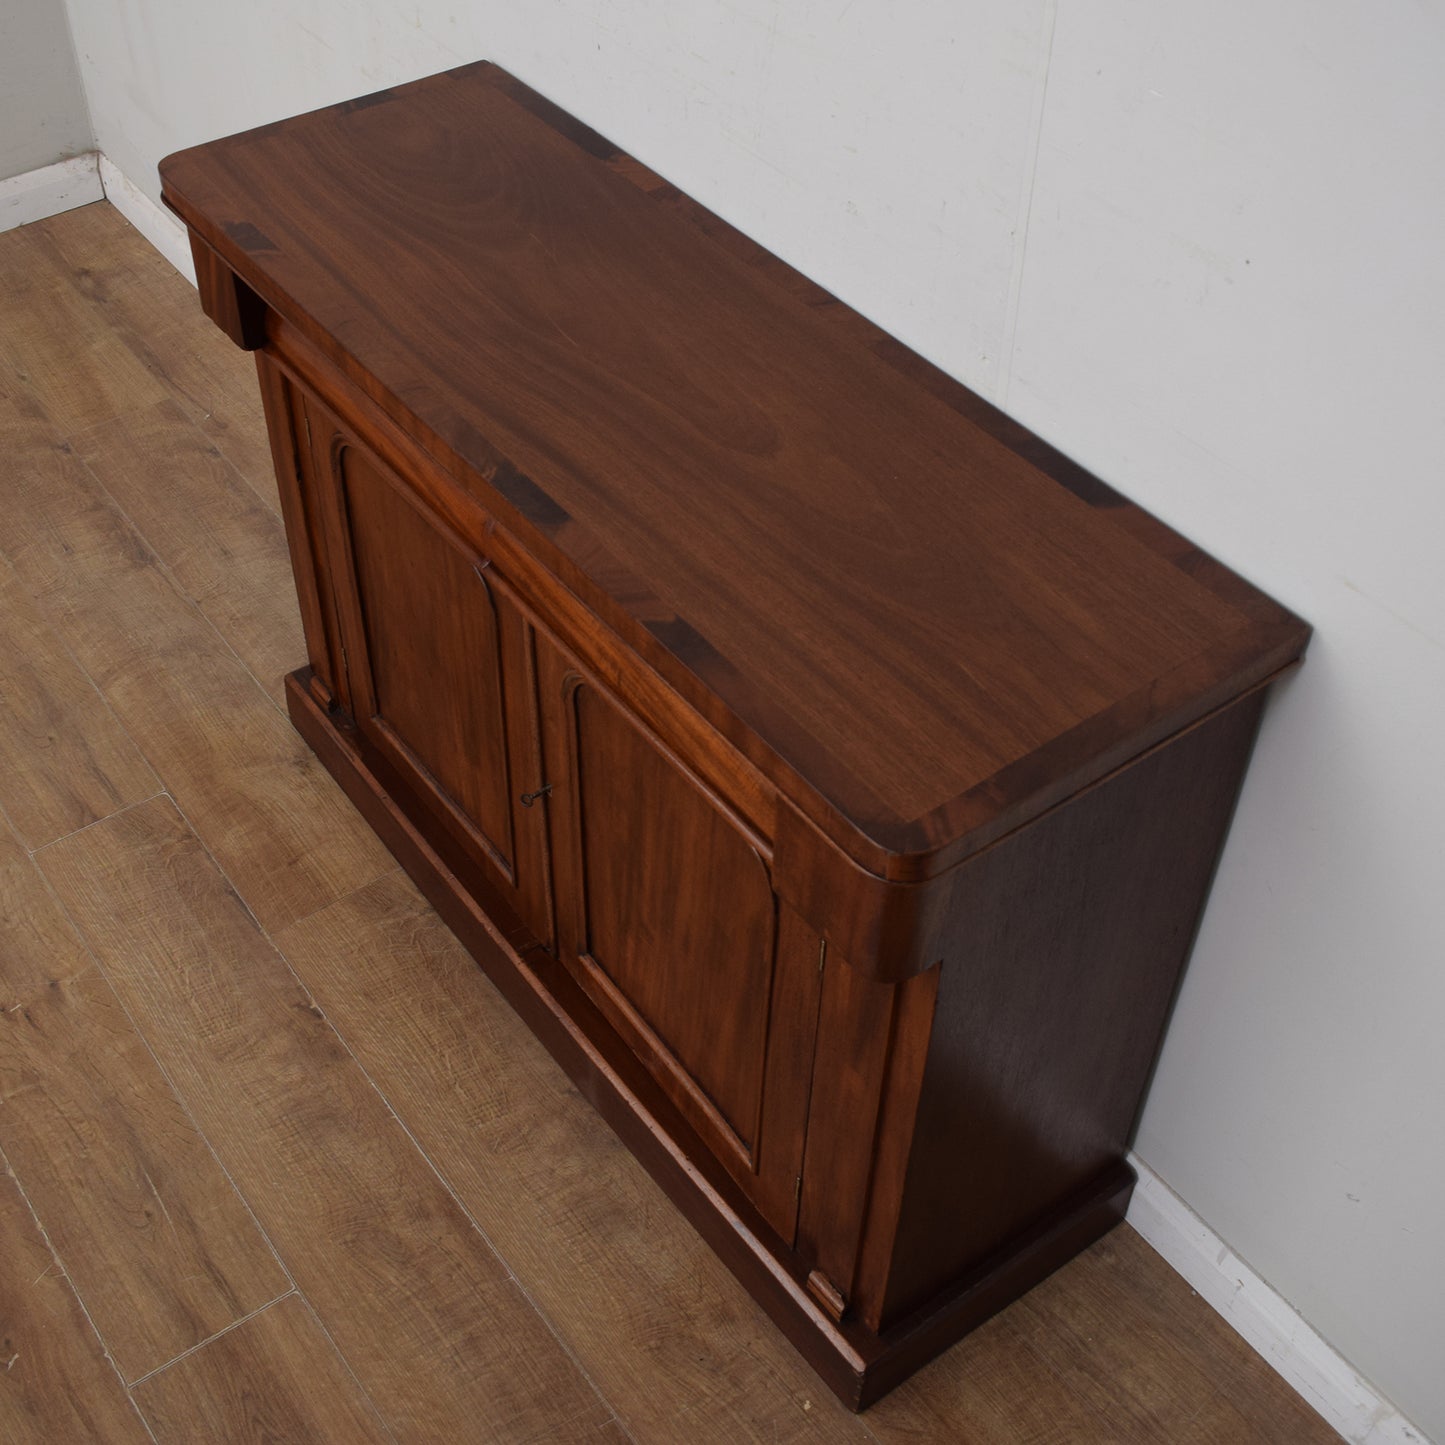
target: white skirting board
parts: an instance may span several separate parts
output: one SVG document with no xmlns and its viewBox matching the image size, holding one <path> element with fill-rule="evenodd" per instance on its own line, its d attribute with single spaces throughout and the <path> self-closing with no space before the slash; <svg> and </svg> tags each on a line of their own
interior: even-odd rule
<svg viewBox="0 0 1445 1445">
<path fill-rule="evenodd" d="M 102 199 L 104 194 L 98 170 L 98 155 L 93 151 L 0 181 L 0 233 Z"/>
<path fill-rule="evenodd" d="M 93 202 L 107 198 L 172 265 L 195 285 L 194 269 L 184 225 L 131 182 L 103 153 L 92 151 L 0 182 L 0 233 Z"/>
<path fill-rule="evenodd" d="M 1280 1295 L 1261 1279 L 1137 1157 L 1130 1158 L 1139 1177 L 1126 1220 L 1324 1420 L 1352 1445 L 1431 1445 L 1427 1438 L 1351 1367 Z"/>
<path fill-rule="evenodd" d="M 106 199 L 194 286 L 196 282 L 187 234 L 180 220 L 155 202 L 120 171 L 102 152 L 99 156 L 99 174 Z"/>
</svg>

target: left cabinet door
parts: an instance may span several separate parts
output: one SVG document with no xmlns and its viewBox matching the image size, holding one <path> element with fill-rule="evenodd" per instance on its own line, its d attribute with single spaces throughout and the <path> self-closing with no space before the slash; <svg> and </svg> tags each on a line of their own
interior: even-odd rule
<svg viewBox="0 0 1445 1445">
<path fill-rule="evenodd" d="M 453 861 L 459 852 L 502 894 L 537 941 L 551 943 L 551 915 L 546 862 L 545 809 L 521 807 L 522 796 L 539 785 L 540 763 L 530 629 L 487 556 L 438 514 L 415 487 L 364 444 L 354 430 L 308 393 L 288 382 L 291 424 L 309 499 L 307 526 L 319 535 L 319 609 L 332 638 L 331 661 L 338 704 L 351 716 L 362 739 L 382 757 L 401 785 L 396 794 L 416 824 Z"/>
</svg>

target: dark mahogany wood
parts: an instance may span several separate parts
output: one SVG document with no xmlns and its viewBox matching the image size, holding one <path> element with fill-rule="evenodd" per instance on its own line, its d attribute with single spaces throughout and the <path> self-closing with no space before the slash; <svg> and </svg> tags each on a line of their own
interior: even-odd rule
<svg viewBox="0 0 1445 1445">
<path fill-rule="evenodd" d="M 671 1100 L 745 1189 L 784 1241 L 792 1242 L 797 1214 L 820 984 L 821 937 L 777 897 L 771 881 L 772 846 L 543 630 L 536 639 L 558 909 L 558 955 L 611 1026 L 645 1063 Z"/>
<path fill-rule="evenodd" d="M 952 955 L 939 974 L 937 1003 L 930 1020 L 916 1020 L 912 1048 L 928 1050 L 891 1249 L 879 1239 L 878 1274 L 865 1285 L 860 1307 L 882 1329 L 927 1303 L 938 1282 L 1006 1244 L 1021 1219 L 1033 1217 L 1110 1166 L 1133 1128 L 1254 737 L 1264 695 L 1255 692 L 1055 810 L 1042 820 L 955 870 L 948 918 Z"/>
<path fill-rule="evenodd" d="M 549 561 L 571 560 L 591 581 L 588 600 L 673 681 L 767 771 L 791 782 L 805 811 L 877 873 L 929 872 L 934 853 L 1002 816 L 1011 826 L 1122 761 L 1141 739 L 1158 740 L 1291 660 L 1304 645 L 1304 624 L 1253 592 L 1246 606 L 1113 522 L 1076 470 L 1065 485 L 873 348 L 840 345 L 837 324 L 705 234 L 694 218 L 618 175 L 606 145 L 566 124 L 555 130 L 502 71 L 477 65 L 170 157 L 162 166 L 165 198 L 246 284 L 306 334 L 461 478 L 488 480 L 512 523 Z M 595 546 L 622 565 L 619 579 L 589 564 Z"/>
<path fill-rule="evenodd" d="M 206 315 L 242 350 L 255 351 L 264 344 L 267 311 L 263 302 L 210 247 L 191 230 L 189 236 L 199 295 Z"/>
<path fill-rule="evenodd" d="M 190 226 L 207 314 L 257 356 L 310 663 L 287 684 L 294 723 L 521 1015 L 833 1389 L 859 1409 L 1119 1220 L 1133 1180 L 1124 1159 L 1272 678 L 1300 658 L 1309 630 L 1287 611 L 504 72 L 480 64 L 185 152 L 163 163 L 164 197 Z"/>
</svg>

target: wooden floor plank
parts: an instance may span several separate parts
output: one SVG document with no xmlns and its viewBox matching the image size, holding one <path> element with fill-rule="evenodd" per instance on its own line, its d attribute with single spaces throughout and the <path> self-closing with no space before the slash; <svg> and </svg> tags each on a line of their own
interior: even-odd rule
<svg viewBox="0 0 1445 1445">
<path fill-rule="evenodd" d="M 1108 1236 L 1073 1263 L 1068 1289 L 1054 1279 L 1022 1301 L 1020 1314 L 1035 1316 L 1081 1369 L 1131 1396 L 1158 1421 L 1158 1436 L 1190 1445 L 1208 1445 L 1223 1439 L 1261 1444 L 1286 1439 L 1299 1445 L 1330 1445 L 1337 1436 L 1300 1398 L 1282 1387 L 1248 1346 L 1132 1231 L 1125 1229 Z"/>
<path fill-rule="evenodd" d="M 333 1442 L 337 1445 L 380 1445 L 394 1440 L 300 1297 L 293 1293 L 140 1384 L 133 1393 L 159 1445 L 275 1445 L 279 1442 Z"/>
<path fill-rule="evenodd" d="M 1141 1432 L 1139 1415 L 1110 1407 L 1102 1411 L 1051 1369 L 1016 1323 L 1012 1310 L 993 1318 L 869 1409 L 864 1420 L 879 1445 L 900 1445 L 921 1441 L 1004 1442 L 1012 1445 L 1158 1445 L 1158 1437 Z"/>
<path fill-rule="evenodd" d="M 0 562 L 0 785 L 0 805 L 30 850 L 37 848 L 159 790 L 158 780 L 100 695 L 39 614 L 7 563 Z"/>
<path fill-rule="evenodd" d="M 399 1440 L 580 1440 L 593 1438 L 612 1415 L 409 1139 L 281 957 L 273 950 L 167 799 L 144 803 L 57 843 L 39 857 L 115 987 L 285 1259 L 293 1277 Z"/>
<path fill-rule="evenodd" d="M 289 1281 L 221 1169 L 28 858 L 0 867 L 0 1143 L 124 1378 L 135 1380 L 291 1288 Z"/>
<path fill-rule="evenodd" d="M 11 1445 L 60 1445 L 64 1442 L 103 1442 L 107 1445 L 144 1445 L 152 1439 L 109 1363 L 68 1282 L 49 1251 L 8 1169 L 0 1175 L 0 1439 Z"/>
<path fill-rule="evenodd" d="M 80 459 L 64 448 L 26 455 L 9 477 L 7 527 L 1 543 L 28 593 L 87 673 L 264 925 L 282 927 L 391 869 L 391 860 L 247 669 L 162 568 Z"/>
<path fill-rule="evenodd" d="M 193 425 L 177 403 L 168 402 L 114 419 L 71 438 L 71 445 L 188 595 L 284 709 L 284 678 L 306 655 L 284 529 L 278 516 L 264 506 L 214 444 Z"/>
<path fill-rule="evenodd" d="M 167 389 L 114 331 L 98 323 L 93 310 L 48 260 L 44 239 L 26 226 L 0 235 L 0 378 L 37 398 L 64 434 L 98 423 L 137 406 L 151 405 L 167 398 Z"/>
<path fill-rule="evenodd" d="M 276 940 L 315 997 L 538 1304 L 552 1317 L 635 1438 L 656 1442 L 837 1441 L 866 1439 L 862 1426 L 823 1387 L 551 1061 L 403 875 L 396 873 L 286 931 Z"/>
<path fill-rule="evenodd" d="M 193 288 L 109 204 L 99 203 L 29 227 L 50 275 L 75 292 L 222 452 L 270 509 L 279 514 L 280 508 L 254 366 L 200 311 Z"/>
</svg>

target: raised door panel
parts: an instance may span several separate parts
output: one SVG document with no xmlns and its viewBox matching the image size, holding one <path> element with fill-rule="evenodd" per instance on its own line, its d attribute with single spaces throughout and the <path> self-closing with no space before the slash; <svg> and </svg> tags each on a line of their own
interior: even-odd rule
<svg viewBox="0 0 1445 1445">
<path fill-rule="evenodd" d="M 780 1234 L 792 1240 L 817 1006 L 819 939 L 772 891 L 770 845 L 755 833 L 645 726 L 577 665 L 538 636 L 549 759 L 561 957 L 589 995 Z"/>
<path fill-rule="evenodd" d="M 499 866 L 511 875 L 515 854 L 501 674 L 501 631 L 496 598 L 477 562 L 445 535 L 366 453 L 353 446 L 341 446 L 334 461 L 344 501 L 366 650 L 369 718 L 434 779 L 481 835 Z"/>
<path fill-rule="evenodd" d="M 540 769 L 529 631 L 505 584 L 484 557 L 430 510 L 417 493 L 312 398 L 305 399 L 305 418 L 313 460 L 331 500 L 329 553 L 345 674 L 343 699 L 363 736 L 409 781 L 411 794 L 436 826 L 501 889 L 536 936 L 551 939 L 543 822 L 519 813 L 518 798 L 534 784 Z"/>
</svg>

